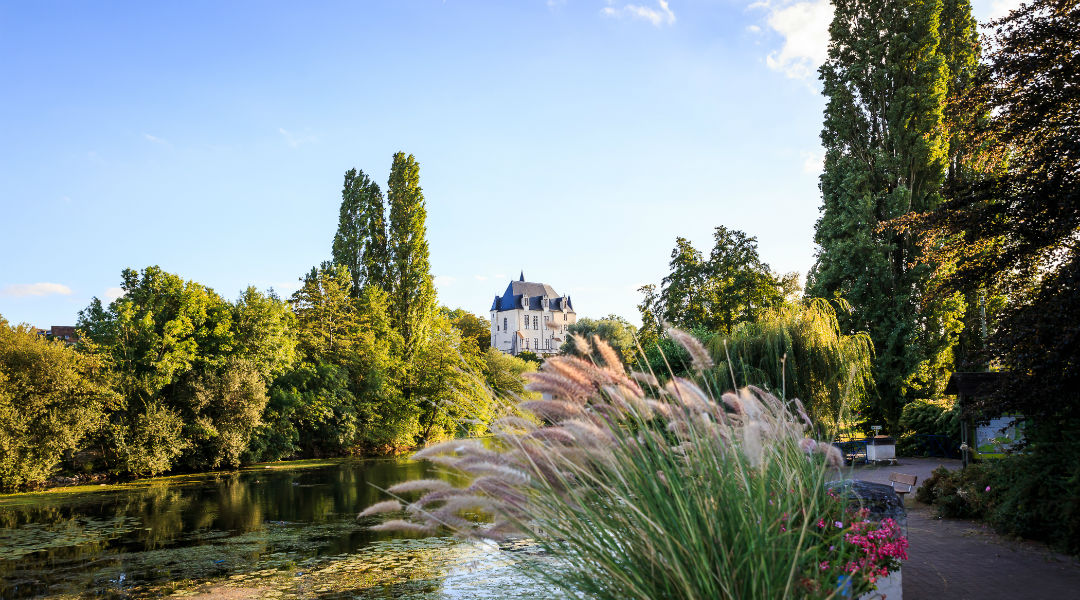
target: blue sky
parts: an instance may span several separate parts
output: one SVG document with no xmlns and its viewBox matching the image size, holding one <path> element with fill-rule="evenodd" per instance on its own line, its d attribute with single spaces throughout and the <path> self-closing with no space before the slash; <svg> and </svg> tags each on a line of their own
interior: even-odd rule
<svg viewBox="0 0 1080 600">
<path fill-rule="evenodd" d="M 394 151 L 415 154 L 428 207 L 428 236 L 440 303 L 485 315 L 492 300 L 519 271 L 572 297 L 580 316 L 618 314 L 637 322 L 638 286 L 662 279 L 677 235 L 708 251 L 714 226 L 725 225 L 758 237 L 761 256 L 778 272 L 807 271 L 813 262 L 813 228 L 819 205 L 821 99 L 813 71 L 824 55 L 830 9 L 825 0 L 565 0 L 471 1 L 392 0 L 367 2 L 3 3 L 0 8 L 0 218 L 0 316 L 43 327 L 72 323 L 92 297 L 115 298 L 122 268 L 157 265 L 234 298 L 249 284 L 290 295 L 302 274 L 329 256 L 344 171 L 355 166 L 384 184 Z M 975 0 L 979 20 L 1004 13 L 1016 0 Z"/>
</svg>

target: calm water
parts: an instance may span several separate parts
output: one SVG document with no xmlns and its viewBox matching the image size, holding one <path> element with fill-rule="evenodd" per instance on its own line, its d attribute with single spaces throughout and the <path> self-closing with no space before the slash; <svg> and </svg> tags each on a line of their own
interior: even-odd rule
<svg viewBox="0 0 1080 600">
<path fill-rule="evenodd" d="M 366 506 L 385 497 L 372 484 L 383 488 L 410 477 L 436 476 L 425 464 L 404 460 L 355 460 L 252 468 L 239 472 L 154 479 L 127 485 L 35 495 L 0 496 L 0 598 L 65 597 L 100 597 L 133 598 L 190 594 L 201 585 L 247 586 L 265 591 L 265 597 L 344 598 L 536 598 L 550 595 L 530 583 L 511 565 L 531 555 L 529 545 L 498 545 L 441 538 L 403 538 L 367 531 L 354 517 Z"/>
</svg>

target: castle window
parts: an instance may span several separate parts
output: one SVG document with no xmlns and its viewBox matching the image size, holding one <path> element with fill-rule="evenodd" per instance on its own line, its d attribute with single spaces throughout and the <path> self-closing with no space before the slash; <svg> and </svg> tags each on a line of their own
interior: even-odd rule
<svg viewBox="0 0 1080 600">
<path fill-rule="evenodd" d="M 502 327 L 504 331 L 507 330 L 507 320 L 508 319 L 504 318 Z"/>
<path fill-rule="evenodd" d="M 535 329 L 539 329 L 538 321 L 538 317 L 537 316 L 533 316 L 533 328 Z"/>
<path fill-rule="evenodd" d="M 539 340 L 538 338 L 534 338 L 534 347 L 539 350 L 540 349 Z"/>
<path fill-rule="evenodd" d="M 566 321 L 567 319 L 567 315 L 564 311 L 563 316 L 563 320 Z"/>
</svg>

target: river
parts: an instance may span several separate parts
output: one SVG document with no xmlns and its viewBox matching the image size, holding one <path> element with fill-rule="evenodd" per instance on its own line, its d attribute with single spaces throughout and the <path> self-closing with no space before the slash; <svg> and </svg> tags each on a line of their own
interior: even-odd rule
<svg viewBox="0 0 1080 600">
<path fill-rule="evenodd" d="M 425 463 L 401 459 L 309 461 L 260 465 L 238 471 L 147 479 L 123 485 L 86 486 L 41 493 L 0 496 L 0 598 L 135 598 L 158 597 L 214 598 L 414 598 L 418 600 L 481 598 L 546 598 L 554 595 L 529 580 L 513 565 L 523 560 L 539 560 L 528 543 L 505 544 L 371 532 L 356 519 L 357 512 L 386 496 L 378 490 L 408 478 L 449 476 L 435 472 Z"/>
</svg>

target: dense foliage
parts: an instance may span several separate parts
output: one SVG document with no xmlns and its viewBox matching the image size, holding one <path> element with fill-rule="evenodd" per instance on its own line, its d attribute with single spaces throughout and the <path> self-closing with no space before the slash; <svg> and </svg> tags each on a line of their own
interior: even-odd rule
<svg viewBox="0 0 1080 600">
<path fill-rule="evenodd" d="M 797 275 L 791 274 L 782 277 L 774 274 L 758 255 L 756 238 L 739 231 L 720 226 L 714 230 L 714 246 L 707 258 L 686 239 L 679 237 L 671 254 L 670 273 L 663 279 L 659 293 L 652 284 L 640 288 L 645 297 L 639 307 L 642 317 L 642 338 L 646 344 L 657 341 L 665 323 L 677 327 L 728 333 L 738 322 L 752 320 L 783 302 L 787 294 L 797 286 Z"/>
<path fill-rule="evenodd" d="M 79 449 L 98 428 L 103 414 L 116 402 L 104 364 L 97 357 L 80 353 L 60 340 L 47 340 L 27 326 L 13 327 L 0 315 L 0 490 L 9 490 L 42 483 L 64 458 Z"/>
<path fill-rule="evenodd" d="M 632 362 L 639 353 L 635 337 L 637 332 L 636 328 L 622 317 L 612 314 L 600 319 L 582 317 L 568 327 L 568 335 L 575 335 L 590 339 L 594 336 L 605 341 L 619 354 L 623 361 L 628 363 Z M 575 345 L 573 339 L 568 339 L 560 349 L 560 354 L 575 354 Z"/>
<path fill-rule="evenodd" d="M 1034 418 L 1027 435 L 1034 443 L 1046 433 L 1048 443 L 1055 443 L 1056 436 L 1080 430 L 1080 362 L 1080 329 L 1075 318 L 1080 304 L 1080 258 L 1077 233 L 1080 229 L 1080 127 L 1080 53 L 1076 51 L 1075 32 L 1080 25 L 1080 7 L 1073 1 L 1035 0 L 996 23 L 994 51 L 972 91 L 957 103 L 976 106 L 987 115 L 977 123 L 978 157 L 985 165 L 983 176 L 957 188 L 952 198 L 923 222 L 926 245 L 955 266 L 947 274 L 947 284 L 957 289 L 981 286 L 1008 299 L 998 314 L 984 352 L 988 359 L 1013 373 L 999 394 L 984 398 L 981 408 L 990 412 L 1017 411 Z"/>
<path fill-rule="evenodd" d="M 729 336 L 713 336 L 707 345 L 717 365 L 713 373 L 720 389 L 732 389 L 747 385 L 760 386 L 785 399 L 798 398 L 805 404 L 807 412 L 816 423 L 835 429 L 840 419 L 867 408 L 873 386 L 873 348 L 867 334 L 846 335 L 841 330 L 836 311 L 830 303 L 820 298 L 804 303 L 792 303 L 769 311 L 756 320 L 744 322 L 737 326 Z"/>
<path fill-rule="evenodd" d="M 1080 457 L 1074 452 L 1063 452 L 1058 456 L 1036 453 L 1018 455 L 971 465 L 960 471 L 949 471 L 940 467 L 919 489 L 917 500 L 934 506 L 941 517 L 985 519 L 1000 532 L 1044 541 L 1065 552 L 1080 556 L 1080 494 L 1077 490 L 1075 473 L 1080 473 Z"/>
<path fill-rule="evenodd" d="M 969 3 L 965 0 L 934 1 L 838 0 L 830 30 L 829 55 L 820 72 L 827 104 L 821 137 L 827 153 L 820 185 L 823 198 L 822 215 L 816 226 L 817 261 L 808 279 L 807 293 L 813 297 L 844 298 L 853 308 L 840 319 L 847 332 L 868 331 L 875 350 L 876 399 L 866 416 L 895 428 L 904 404 L 913 398 L 939 395 L 954 364 L 953 352 L 967 307 L 961 294 L 936 297 L 928 294 L 933 269 L 922 260 L 917 236 L 901 228 L 886 226 L 905 216 L 934 209 L 941 203 L 942 186 L 948 173 L 959 174 L 961 129 L 947 127 L 964 115 L 945 115 L 947 93 L 959 93 L 970 80 L 979 50 Z"/>
<path fill-rule="evenodd" d="M 253 461 L 393 452 L 430 440 L 483 433 L 492 416 L 492 395 L 525 395 L 523 375 L 536 367 L 522 360 L 491 350 L 488 320 L 461 310 L 438 308 L 428 264 L 424 199 L 419 186 L 419 165 L 412 156 L 397 153 L 391 169 L 388 210 L 378 185 L 357 169 L 346 172 L 338 228 L 332 244 L 333 259 L 311 269 L 288 300 L 248 287 L 233 303 L 206 287 L 155 266 L 122 272 L 121 296 L 107 305 L 95 298 L 79 317 L 80 340 L 77 346 L 47 340 L 26 328 L 0 324 L 0 486 L 7 490 L 40 484 L 60 468 L 100 469 L 120 476 L 148 476 L 172 471 L 232 468 Z"/>
</svg>

